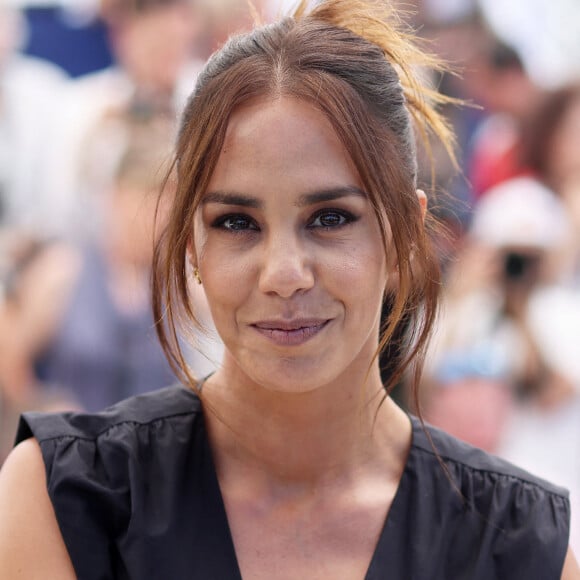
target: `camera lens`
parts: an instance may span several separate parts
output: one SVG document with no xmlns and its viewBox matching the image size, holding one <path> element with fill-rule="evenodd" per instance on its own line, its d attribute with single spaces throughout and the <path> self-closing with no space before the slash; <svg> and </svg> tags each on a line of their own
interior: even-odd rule
<svg viewBox="0 0 580 580">
<path fill-rule="evenodd" d="M 518 279 L 524 276 L 529 262 L 529 257 L 516 253 L 508 253 L 505 258 L 504 266 L 506 277 L 509 279 Z"/>
</svg>

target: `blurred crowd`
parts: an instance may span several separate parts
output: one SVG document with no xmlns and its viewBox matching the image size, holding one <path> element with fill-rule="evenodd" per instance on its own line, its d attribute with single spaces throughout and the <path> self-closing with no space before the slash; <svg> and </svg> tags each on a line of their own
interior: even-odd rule
<svg viewBox="0 0 580 580">
<path fill-rule="evenodd" d="M 559 74 L 540 76 L 541 67 L 515 40 L 522 30 L 514 30 L 513 43 L 498 30 L 494 30 L 486 9 L 492 2 L 464 3 L 430 0 L 431 6 L 455 4 L 457 11 L 449 18 L 439 20 L 440 11 L 422 13 L 421 29 L 439 53 L 454 64 L 461 74 L 434 80 L 446 92 L 476 106 L 454 107 L 451 114 L 459 139 L 460 172 L 457 176 L 443 161 L 436 167 L 441 186 L 451 194 L 435 208 L 449 233 L 440 245 L 444 280 L 441 313 L 426 364 L 423 388 L 423 411 L 427 420 L 464 440 L 506 458 L 535 473 L 569 488 L 573 505 L 572 543 L 578 552 L 580 545 L 580 45 L 567 56 L 575 64 L 553 62 Z M 580 4 L 567 16 L 580 26 Z M 563 3 L 555 2 L 553 8 L 557 13 Z"/>
<path fill-rule="evenodd" d="M 164 208 L 173 191 L 169 160 L 179 114 L 205 58 L 231 34 L 248 27 L 254 17 L 243 0 L 83 0 L 91 17 L 103 27 L 111 65 L 73 78 L 61 65 L 25 52 L 32 36 L 23 6 L 0 0 L 0 463 L 9 449 L 19 413 L 24 410 L 99 409 L 127 396 L 159 387 L 175 380 L 156 342 L 149 302 L 149 266 L 154 239 L 163 225 Z M 547 73 L 544 61 L 528 51 L 535 33 L 515 8 L 523 2 L 495 3 L 485 0 L 406 0 L 410 22 L 432 49 L 450 63 L 450 72 L 430 80 L 444 92 L 464 102 L 447 111 L 458 137 L 459 171 L 434 145 L 435 164 L 422 167 L 422 187 L 431 193 L 431 207 L 443 228 L 437 238 L 444 278 L 441 314 L 425 370 L 422 411 L 427 420 L 464 439 L 571 489 L 577 519 L 580 513 L 580 44 L 580 31 L 552 38 L 552 57 L 560 42 L 562 58 Z M 200 348 L 190 352 L 190 366 L 198 376 L 211 371 L 221 358 L 220 342 L 209 332 L 198 337 Z M 574 1 L 536 2 L 545 7 L 580 24 L 580 6 Z M 254 0 L 255 9 L 265 21 L 292 2 Z M 201 288 L 194 284 L 200 316 L 211 330 Z M 576 553 L 580 552 L 580 525 L 575 520 L 572 532 Z M 499 5 L 510 4 L 512 19 L 496 14 Z M 402 405 L 408 405 L 404 382 L 395 392 Z"/>
<path fill-rule="evenodd" d="M 150 266 L 154 240 L 163 227 L 164 213 L 172 194 L 171 156 L 179 113 L 196 80 L 196 76 L 208 54 L 232 32 L 248 26 L 252 19 L 246 8 L 231 0 L 103 0 L 93 6 L 93 18 L 100 20 L 111 57 L 111 65 L 73 78 L 60 64 L 28 54 L 25 49 L 31 26 L 30 14 L 3 0 L 0 10 L 0 464 L 10 448 L 19 414 L 24 410 L 85 409 L 91 411 L 102 409 L 125 397 L 165 386 L 176 380 L 157 343 L 150 305 Z M 190 364 L 199 376 L 213 370 L 222 353 L 216 340 L 203 336 L 201 352 L 190 352 Z M 208 318 L 201 293 L 195 284 L 201 319 Z M 53 16 L 62 18 L 70 7 L 54 5 Z"/>
</svg>

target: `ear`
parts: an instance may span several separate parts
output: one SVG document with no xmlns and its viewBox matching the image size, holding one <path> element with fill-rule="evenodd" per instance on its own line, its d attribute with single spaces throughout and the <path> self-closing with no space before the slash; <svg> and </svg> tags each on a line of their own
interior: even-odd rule
<svg viewBox="0 0 580 580">
<path fill-rule="evenodd" d="M 190 240 L 187 245 L 187 251 L 186 249 L 187 256 L 187 260 L 193 270 L 197 267 L 197 258 L 195 254 L 195 251 L 193 247 L 192 241 Z"/>
<path fill-rule="evenodd" d="M 399 278 L 399 270 L 398 265 L 394 260 L 389 269 L 389 274 L 385 290 L 386 293 L 390 291 L 396 291 L 398 286 Z M 424 191 L 417 188 L 416 193 L 420 207 L 422 221 L 424 222 L 426 217 L 428 202 L 427 197 Z M 414 261 L 414 252 L 412 249 L 410 258 L 412 264 Z"/>
<path fill-rule="evenodd" d="M 423 223 L 425 220 L 426 215 L 427 211 L 427 207 L 428 203 L 427 197 L 424 191 L 420 189 L 417 189 L 416 192 L 420 206 Z"/>
</svg>

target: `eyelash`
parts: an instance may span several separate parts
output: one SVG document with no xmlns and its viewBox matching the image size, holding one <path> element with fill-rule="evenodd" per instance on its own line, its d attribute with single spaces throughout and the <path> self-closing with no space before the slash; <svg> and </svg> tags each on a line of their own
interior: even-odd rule
<svg viewBox="0 0 580 580">
<path fill-rule="evenodd" d="M 249 230 L 253 231 L 257 231 L 259 229 L 257 225 L 253 219 L 243 214 L 227 214 L 216 219 L 211 225 L 212 228 L 221 229 L 230 232 L 234 233 L 245 232 Z M 230 220 L 235 220 L 235 219 L 246 222 L 251 227 L 239 228 L 234 228 L 226 226 L 226 223 Z"/>
<path fill-rule="evenodd" d="M 341 228 L 358 220 L 359 218 L 350 212 L 340 209 L 325 209 L 317 212 L 311 219 L 306 227 L 311 230 L 318 230 L 329 231 Z M 259 227 L 252 218 L 244 214 L 227 214 L 216 219 L 212 224 L 212 228 L 221 229 L 233 233 L 245 233 L 249 231 L 259 231 Z M 339 217 L 340 223 L 333 225 L 314 225 L 315 222 L 329 215 Z M 225 225 L 231 220 L 238 220 L 238 222 L 245 222 L 246 227 L 234 227 Z"/>
<path fill-rule="evenodd" d="M 359 217 L 348 211 L 340 209 L 325 209 L 316 213 L 307 227 L 310 229 L 323 229 L 324 231 L 328 231 L 341 228 L 357 221 Z M 313 225 L 313 222 L 330 215 L 333 216 L 337 216 L 341 219 L 340 223 L 332 225 L 325 225 L 321 224 L 317 226 Z"/>
</svg>

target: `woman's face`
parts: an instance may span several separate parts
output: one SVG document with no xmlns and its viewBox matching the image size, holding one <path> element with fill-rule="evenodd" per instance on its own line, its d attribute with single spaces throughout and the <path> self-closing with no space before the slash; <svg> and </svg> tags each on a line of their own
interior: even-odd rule
<svg viewBox="0 0 580 580">
<path fill-rule="evenodd" d="M 226 348 L 222 372 L 273 390 L 289 392 L 307 392 L 339 378 L 359 377 L 358 372 L 366 373 L 378 344 L 379 317 L 382 298 L 389 274 L 379 224 L 351 161 L 327 119 L 313 107 L 294 98 L 257 101 L 238 110 L 231 119 L 222 151 L 195 220 L 195 256 L 214 321 Z"/>
</svg>

